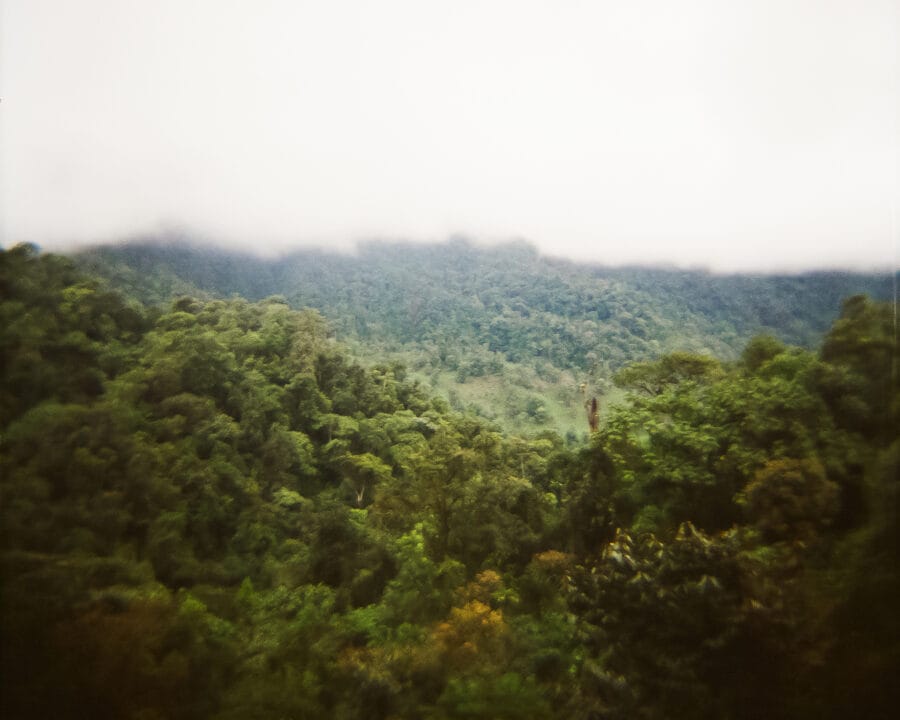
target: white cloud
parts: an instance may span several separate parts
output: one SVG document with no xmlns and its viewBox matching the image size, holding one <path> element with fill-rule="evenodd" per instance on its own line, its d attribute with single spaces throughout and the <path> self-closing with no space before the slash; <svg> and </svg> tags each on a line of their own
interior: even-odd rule
<svg viewBox="0 0 900 720">
<path fill-rule="evenodd" d="M 372 235 L 438 239 L 456 231 L 483 238 L 530 237 L 546 252 L 616 262 L 652 261 L 734 268 L 883 265 L 897 259 L 891 216 L 898 194 L 898 12 L 892 0 L 733 0 L 602 2 L 496 0 L 331 2 L 174 0 L 4 0 L 0 34 L 0 238 L 5 244 L 27 238 L 49 247 L 68 241 L 93 241 L 175 224 L 252 248 L 306 242 L 343 244 Z"/>
</svg>

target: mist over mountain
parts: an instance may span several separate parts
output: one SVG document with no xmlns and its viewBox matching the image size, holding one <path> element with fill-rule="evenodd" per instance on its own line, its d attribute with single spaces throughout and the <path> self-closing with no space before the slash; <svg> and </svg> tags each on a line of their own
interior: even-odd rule
<svg viewBox="0 0 900 720">
<path fill-rule="evenodd" d="M 252 300 L 281 295 L 295 308 L 311 307 L 321 312 L 339 340 L 351 343 L 363 360 L 377 358 L 401 362 L 458 407 L 470 409 L 522 432 L 549 423 L 561 431 L 579 434 L 585 430 L 581 393 L 603 397 L 612 391 L 611 377 L 628 362 L 653 359 L 675 350 L 735 359 L 752 336 L 763 332 L 791 344 L 814 348 L 837 315 L 843 298 L 862 293 L 881 300 L 891 296 L 891 275 L 821 272 L 790 275 L 730 274 L 656 267 L 613 267 L 545 257 L 525 241 L 483 246 L 459 237 L 436 245 L 381 241 L 360 244 L 354 253 L 303 249 L 273 258 L 179 240 L 143 240 L 81 251 L 73 256 L 80 267 L 105 278 L 113 286 L 147 303 L 164 304 L 180 294 L 219 299 L 238 295 Z"/>
<path fill-rule="evenodd" d="M 565 0 L 262 0 L 0 0 L 0 719 L 19 720 L 884 720 L 900 717 L 900 351 L 897 328 L 900 173 L 900 3 L 890 0 Z"/>
</svg>

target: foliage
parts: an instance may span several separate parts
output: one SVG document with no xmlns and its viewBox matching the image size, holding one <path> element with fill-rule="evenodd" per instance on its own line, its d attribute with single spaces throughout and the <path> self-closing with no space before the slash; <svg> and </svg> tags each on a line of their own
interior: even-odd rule
<svg viewBox="0 0 900 720">
<path fill-rule="evenodd" d="M 272 260 L 175 241 L 148 240 L 78 253 L 76 263 L 146 302 L 164 306 L 179 295 L 226 298 L 238 295 L 257 300 L 280 293 L 295 307 L 317 308 L 362 361 L 389 358 L 402 361 L 420 379 L 446 398 L 455 409 L 474 412 L 516 432 L 531 433 L 544 425 L 579 436 L 587 431 L 580 385 L 592 396 L 609 396 L 611 377 L 631 362 L 656 358 L 675 351 L 734 360 L 752 335 L 765 331 L 785 342 L 813 347 L 834 318 L 841 298 L 863 292 L 882 298 L 890 297 L 889 275 L 813 274 L 801 276 L 721 276 L 705 272 L 581 265 L 539 256 L 534 248 L 522 242 L 484 248 L 459 237 L 435 246 L 372 241 L 349 255 L 302 249 Z"/>
<path fill-rule="evenodd" d="M 1 254 L 0 547 L 2 652 L 0 714 L 12 718 L 528 718 L 821 718 L 894 716 L 900 647 L 898 628 L 898 387 L 891 307 L 865 298 L 851 297 L 817 353 L 761 336 L 734 362 L 680 350 L 620 371 L 623 399 L 586 443 L 543 432 L 519 438 L 433 397 L 396 362 L 354 363 L 315 310 L 293 310 L 278 296 L 256 301 L 182 296 L 164 308 L 147 309 L 113 294 L 62 258 L 18 246 Z M 562 266 L 531 287 L 523 273 L 502 274 L 498 263 L 512 251 L 523 268 L 543 263 L 524 247 L 498 251 L 484 279 L 480 251 L 459 244 L 445 249 L 443 283 L 407 307 L 395 330 L 426 339 L 470 381 L 496 369 L 472 348 L 487 342 L 505 363 L 535 342 L 542 353 L 560 353 L 543 340 L 555 327 L 572 357 L 602 350 L 600 336 L 570 334 L 561 324 L 578 273 Z M 655 349 L 666 315 L 584 297 L 599 321 L 613 320 Z M 451 304 L 440 289 L 462 282 L 475 266 L 477 303 L 494 308 L 480 340 L 470 345 L 463 328 L 486 317 Z M 252 281 L 222 255 L 206 281 L 229 278 L 248 294 L 269 289 L 266 275 Z M 351 275 L 369 295 L 358 333 L 378 334 L 375 308 L 392 290 Z M 333 298 L 352 267 L 333 260 Z M 554 312 L 536 315 L 525 299 L 537 296 Z M 396 273 L 408 273 L 410 259 L 397 258 Z"/>
</svg>

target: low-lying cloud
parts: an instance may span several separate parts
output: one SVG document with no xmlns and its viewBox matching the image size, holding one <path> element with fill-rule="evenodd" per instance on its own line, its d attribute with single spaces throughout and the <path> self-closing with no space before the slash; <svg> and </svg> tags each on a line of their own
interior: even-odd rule
<svg viewBox="0 0 900 720">
<path fill-rule="evenodd" d="M 742 1 L 546 2 L 499 1 L 265 2 L 93 0 L 75 3 L 40 0 L 5 0 L 0 28 L 0 238 L 5 245 L 27 239 L 51 248 L 174 229 L 270 253 L 300 243 L 344 248 L 372 236 L 437 241 L 457 232 L 485 240 L 527 237 L 546 253 L 608 262 L 669 262 L 725 269 L 795 269 L 813 267 L 884 267 L 897 261 L 892 216 L 898 196 L 898 110 L 897 21 L 895 3 Z"/>
</svg>

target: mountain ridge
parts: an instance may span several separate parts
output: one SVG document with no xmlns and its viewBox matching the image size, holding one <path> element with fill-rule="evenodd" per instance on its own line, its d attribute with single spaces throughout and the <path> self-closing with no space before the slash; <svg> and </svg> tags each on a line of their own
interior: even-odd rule
<svg viewBox="0 0 900 720">
<path fill-rule="evenodd" d="M 182 294 L 212 299 L 239 295 L 254 301 L 280 294 L 295 308 L 310 307 L 322 312 L 337 337 L 350 345 L 364 362 L 369 357 L 402 362 L 460 409 L 470 409 L 520 432 L 549 422 L 561 432 L 584 431 L 582 399 L 575 390 L 584 384 L 590 394 L 609 399 L 614 373 L 631 362 L 657 358 L 671 351 L 684 351 L 734 360 L 753 335 L 770 334 L 787 343 L 813 348 L 836 317 L 844 298 L 861 293 L 886 300 L 892 287 L 890 274 L 812 272 L 795 275 L 717 274 L 708 271 L 650 267 L 610 267 L 541 256 L 535 247 L 522 241 L 482 246 L 460 237 L 432 245 L 378 240 L 360 244 L 353 254 L 319 249 L 296 250 L 274 259 L 178 239 L 156 243 L 145 240 L 83 250 L 71 255 L 79 266 L 146 304 L 162 305 Z"/>
</svg>

